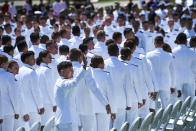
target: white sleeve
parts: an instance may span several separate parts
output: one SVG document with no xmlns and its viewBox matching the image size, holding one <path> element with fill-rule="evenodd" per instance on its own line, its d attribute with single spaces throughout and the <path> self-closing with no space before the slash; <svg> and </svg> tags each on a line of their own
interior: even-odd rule
<svg viewBox="0 0 196 131">
<path fill-rule="evenodd" d="M 2 102 L 2 93 L 1 95 L 2 92 L 0 87 L 0 119 L 3 119 L 4 115 L 3 117 L 2 105 L 3 107 Z"/>
<path fill-rule="evenodd" d="M 18 92 L 18 87 L 19 89 L 18 85 L 13 77 L 8 76 L 9 78 L 8 77 L 9 82 L 8 83 L 9 85 L 7 89 L 8 90 L 10 99 L 14 110 L 15 114 L 20 114 L 20 104 L 19 100 L 21 100 L 19 98 L 21 94 Z"/>
<path fill-rule="evenodd" d="M 176 72 L 175 74 L 175 69 L 173 65 L 173 59 L 176 59 L 174 58 L 173 57 L 169 67 L 171 78 L 171 87 L 169 88 L 177 88 L 176 85 L 176 74 L 175 76 Z M 177 90 L 182 90 L 178 88 Z"/>
<path fill-rule="evenodd" d="M 95 82 L 93 78 L 92 77 L 91 71 L 90 70 L 86 71 L 88 72 L 86 77 L 85 82 L 87 86 L 91 91 L 100 101 L 103 105 L 108 105 L 108 102 L 106 98 L 105 98 L 97 87 Z"/>
<path fill-rule="evenodd" d="M 29 83 L 32 95 L 37 106 L 38 112 L 39 110 L 39 109 L 43 108 L 42 96 L 40 95 L 42 95 L 38 84 L 38 78 L 36 77 L 38 77 L 35 71 L 33 71 L 29 77 L 30 77 L 29 80 L 30 78 L 30 83 Z"/>
</svg>

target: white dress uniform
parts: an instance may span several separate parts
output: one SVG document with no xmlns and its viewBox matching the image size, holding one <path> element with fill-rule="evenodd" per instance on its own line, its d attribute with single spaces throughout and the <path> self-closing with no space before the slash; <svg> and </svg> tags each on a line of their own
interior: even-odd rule
<svg viewBox="0 0 196 131">
<path fill-rule="evenodd" d="M 114 105 L 112 88 L 113 86 L 109 72 L 105 72 L 103 69 L 97 68 L 91 68 L 92 74 L 92 76 L 96 83 L 97 87 L 109 102 L 112 112 L 114 110 L 116 110 Z M 110 121 L 110 114 L 107 114 L 105 107 L 96 97 L 93 97 L 93 103 L 94 111 L 96 116 L 96 120 L 97 126 L 96 131 L 109 131 Z"/>
<path fill-rule="evenodd" d="M 131 107 L 131 99 L 132 101 L 130 94 L 131 96 L 130 89 L 131 91 L 130 82 L 130 75 L 128 71 L 127 73 L 127 68 L 124 64 L 124 63 L 119 60 L 118 57 L 112 56 L 109 57 L 109 58 L 104 61 L 105 65 L 105 70 L 109 72 L 110 72 L 111 77 L 113 84 L 114 97 L 113 97 L 115 102 L 114 104 L 117 110 L 117 111 L 113 113 L 116 113 L 116 118 L 113 123 L 113 127 L 118 129 L 119 130 L 122 125 L 125 121 L 126 112 L 125 108 L 128 106 L 129 107 Z"/>
<path fill-rule="evenodd" d="M 195 36 L 196 32 L 195 34 L 194 29 L 188 30 L 187 28 L 184 32 L 187 36 L 187 38 L 192 38 L 190 37 Z"/>
<path fill-rule="evenodd" d="M 32 51 L 33 51 L 35 55 L 34 55 L 36 59 L 39 55 L 39 53 L 43 50 L 39 48 L 39 45 L 33 45 L 27 50 Z"/>
<path fill-rule="evenodd" d="M 144 36 L 144 43 L 143 47 L 144 45 L 144 50 L 146 53 L 155 49 L 154 44 L 154 40 L 156 36 L 160 36 L 162 35 L 156 32 L 157 31 L 151 32 L 149 31 L 145 33 Z"/>
<path fill-rule="evenodd" d="M 14 75 L 6 71 L 5 69 L 1 68 L 0 69 L 0 81 L 1 85 L 0 89 L 1 93 L 1 101 L 0 105 L 2 110 L 1 115 L 1 119 L 3 116 L 2 131 L 13 131 L 14 129 L 14 115 L 16 114 L 20 114 L 20 104 L 17 98 L 20 94 L 18 94 L 19 92 L 17 90 L 18 87 L 16 83 Z"/>
<path fill-rule="evenodd" d="M 68 61 L 67 58 L 68 57 L 64 55 L 60 55 L 58 59 L 57 57 L 57 60 L 56 60 L 58 64 L 64 61 Z"/>
<path fill-rule="evenodd" d="M 67 45 L 70 49 L 71 47 L 70 48 L 71 44 L 69 40 L 65 38 L 61 38 L 61 40 L 59 44 L 59 48 L 61 45 Z"/>
<path fill-rule="evenodd" d="M 179 45 L 173 50 L 173 54 L 175 58 L 174 61 L 174 65 L 176 72 L 175 70 L 176 78 L 176 87 L 177 89 L 182 91 L 182 96 L 184 100 L 185 100 L 187 96 L 194 96 L 194 75 L 191 69 L 192 66 L 196 60 L 196 56 L 195 52 L 186 46 L 184 45 Z M 186 62 L 186 66 L 185 64 Z"/>
<path fill-rule="evenodd" d="M 48 50 L 46 48 L 46 44 L 41 43 L 40 42 L 39 47 L 42 51 L 44 50 Z"/>
<path fill-rule="evenodd" d="M 74 36 L 68 41 L 72 44 L 68 47 L 70 47 L 70 49 L 75 48 L 79 48 L 79 45 L 83 43 L 83 40 L 78 36 Z"/>
<path fill-rule="evenodd" d="M 108 58 L 109 57 L 107 49 L 107 47 L 104 42 L 98 41 L 95 45 L 94 50 L 95 51 L 93 51 L 95 55 L 102 56 L 104 60 Z"/>
<path fill-rule="evenodd" d="M 23 52 L 19 52 L 15 57 L 14 55 L 14 60 L 15 58 L 17 62 L 20 68 L 21 67 L 23 66 L 23 62 L 21 60 L 21 56 Z"/>
<path fill-rule="evenodd" d="M 39 67 L 36 70 L 38 76 L 39 86 L 42 96 L 43 100 L 43 104 L 45 109 L 45 113 L 41 116 L 41 124 L 44 125 L 45 125 L 48 120 L 53 116 L 54 116 L 53 107 L 53 106 L 57 105 L 55 104 L 54 93 L 54 86 L 53 86 L 54 84 L 52 83 L 53 79 L 52 69 L 46 64 L 45 63 L 41 63 Z"/>
<path fill-rule="evenodd" d="M 112 25 L 108 26 L 104 26 L 104 30 L 107 35 L 108 35 L 107 39 L 112 39 L 113 34 L 115 31 L 115 30 L 112 26 Z"/>
<path fill-rule="evenodd" d="M 129 123 L 133 123 L 133 122 L 138 116 L 138 105 L 139 99 L 142 103 L 142 99 L 139 98 L 141 98 L 138 93 L 142 94 L 139 92 L 138 91 L 140 85 L 139 84 L 138 77 L 139 79 L 138 74 L 137 70 L 138 71 L 137 65 L 132 64 L 131 61 L 126 61 L 128 60 L 124 61 L 123 61 L 128 68 L 128 71 L 130 71 L 130 79 L 131 81 L 129 82 L 131 86 L 130 85 L 131 89 L 130 91 L 132 92 L 129 92 L 131 97 L 132 97 L 131 100 L 131 110 L 128 110 L 126 115 L 127 119 L 127 120 Z"/>
<path fill-rule="evenodd" d="M 19 70 L 19 75 L 18 73 L 17 78 L 19 81 L 19 87 L 21 87 L 22 95 L 25 104 L 24 106 L 28 112 L 28 113 L 30 117 L 30 122 L 29 120 L 30 127 L 34 122 L 38 121 L 42 121 L 41 120 L 39 113 L 38 115 L 39 109 L 43 108 L 42 96 L 41 95 L 40 89 L 38 84 L 38 80 L 36 72 L 33 68 L 33 67 L 27 64 L 24 64 Z M 29 104 L 30 103 L 32 104 Z"/>
<path fill-rule="evenodd" d="M 80 73 L 75 78 L 67 79 L 66 79 L 62 77 L 57 80 L 55 87 L 55 100 L 57 104 L 57 112 L 55 116 L 55 123 L 57 126 L 57 130 L 60 131 L 78 131 L 79 125 L 79 115 L 77 111 L 76 98 L 76 91 L 78 87 L 78 84 L 83 80 L 85 75 L 88 72 L 84 70 L 81 71 L 80 69 Z"/>
<path fill-rule="evenodd" d="M 41 35 L 46 35 L 50 38 L 48 39 L 51 39 L 51 36 L 53 32 L 53 29 L 46 25 L 45 27 L 41 26 L 39 26 L 40 28 L 40 35 L 43 36 Z"/>
<path fill-rule="evenodd" d="M 173 59 L 172 55 L 162 50 L 164 49 L 160 48 L 156 48 L 154 51 L 148 52 L 146 56 L 150 61 L 152 63 L 152 67 L 154 71 L 156 78 L 159 89 L 159 95 L 161 99 L 161 103 L 163 108 L 165 108 L 169 103 L 170 105 L 170 88 L 175 88 L 175 79 L 174 81 L 175 75 L 173 69 L 173 63 L 172 65 Z M 166 83 L 168 84 L 165 84 Z"/>
<path fill-rule="evenodd" d="M 92 95 L 96 96 L 96 98 L 104 105 L 102 106 L 106 106 L 108 103 L 107 99 L 102 95 L 100 91 L 97 87 L 95 82 L 93 78 L 92 80 L 92 75 L 90 71 L 89 69 L 87 75 L 85 79 L 81 81 L 77 88 L 76 92 L 76 96 L 77 110 L 78 111 L 81 123 L 81 125 L 84 131 L 94 131 L 96 127 L 94 126 L 96 125 L 94 112 L 93 107 L 92 99 Z M 74 78 L 79 72 L 79 71 L 82 67 L 82 66 L 79 62 L 74 61 L 72 64 L 74 68 Z"/>
<path fill-rule="evenodd" d="M 195 78 L 195 90 L 196 88 L 196 62 L 195 60 L 192 66 L 192 70 Z M 192 47 L 194 48 L 190 48 L 195 52 L 196 55 L 196 47 Z"/>
<path fill-rule="evenodd" d="M 174 41 L 175 41 L 178 34 L 179 34 L 179 30 L 177 29 L 169 30 L 168 28 L 167 33 L 164 38 L 164 41 L 168 44 L 169 44 L 172 49 L 173 49 L 177 46 Z"/>
</svg>

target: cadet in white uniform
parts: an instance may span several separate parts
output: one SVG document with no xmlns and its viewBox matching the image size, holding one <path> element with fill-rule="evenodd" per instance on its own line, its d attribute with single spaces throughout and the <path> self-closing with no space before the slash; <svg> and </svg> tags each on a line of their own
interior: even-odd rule
<svg viewBox="0 0 196 131">
<path fill-rule="evenodd" d="M 81 123 L 81 125 L 84 131 L 91 131 L 96 129 L 95 124 L 96 126 L 94 112 L 93 110 L 92 95 L 96 96 L 97 99 L 102 103 L 105 108 L 106 106 L 106 110 L 109 111 L 110 109 L 108 102 L 108 100 L 101 94 L 100 90 L 96 87 L 96 83 L 95 82 L 92 78 L 92 75 L 89 70 L 87 75 L 85 79 L 77 86 L 79 86 L 76 91 L 76 97 L 77 107 L 77 111 L 78 111 Z M 72 62 L 74 68 L 74 72 L 75 72 L 74 76 L 77 75 L 82 67 L 81 62 L 82 64 L 82 53 L 79 49 L 75 49 L 75 48 L 71 50 L 70 53 L 69 57 Z M 85 61 L 84 63 L 86 63 Z M 84 66 L 86 66 L 85 64 Z"/>
<path fill-rule="evenodd" d="M 117 112 L 114 110 L 116 110 L 114 105 L 113 94 L 113 89 L 112 91 L 113 85 L 111 80 L 110 73 L 105 71 L 104 70 L 104 61 L 102 57 L 100 56 L 96 56 L 92 57 L 90 65 L 92 67 L 91 72 L 92 70 L 92 76 L 95 81 L 97 86 L 100 90 L 101 92 L 109 102 L 109 103 L 111 106 L 112 112 Z M 110 112 L 106 112 L 105 107 L 102 103 L 99 102 L 96 97 L 93 97 L 93 104 L 94 110 L 96 117 L 96 131 L 109 131 L 110 121 Z M 113 118 L 113 115 L 112 116 Z"/>
<path fill-rule="evenodd" d="M 195 96 L 194 91 L 195 91 L 194 82 L 194 75 L 191 69 L 191 68 L 196 60 L 196 56 L 195 52 L 186 46 L 187 44 L 187 39 L 186 34 L 182 33 L 180 33 L 177 37 L 175 42 L 179 45 L 177 47 L 173 49 L 173 54 L 175 58 L 174 61 L 174 65 L 176 72 L 175 70 L 176 78 L 176 87 L 178 91 L 178 96 L 182 95 L 180 94 L 182 93 L 183 100 L 184 100 L 189 96 L 193 97 Z M 187 63 L 186 64 L 186 65 L 183 64 Z M 184 77 L 185 76 L 187 77 Z"/>
<path fill-rule="evenodd" d="M 116 110 L 117 108 L 116 114 L 116 118 L 113 122 L 113 127 L 119 129 L 120 129 L 121 125 L 125 122 L 126 110 L 130 109 L 131 105 L 131 99 L 130 88 L 131 90 L 130 83 L 130 75 L 128 71 L 127 73 L 127 67 L 124 65 L 125 64 L 118 59 L 119 51 L 118 47 L 116 44 L 112 44 L 108 46 L 108 53 L 110 56 L 109 58 L 104 61 L 105 65 L 105 70 L 109 72 L 111 72 L 110 73 L 114 87 L 113 88 L 114 94 L 114 98 L 113 96 L 115 103 L 114 103 Z"/>
<path fill-rule="evenodd" d="M 72 44 L 69 46 L 71 50 L 73 48 L 78 48 L 81 43 L 82 45 L 82 39 L 80 37 L 80 33 L 81 35 L 79 26 L 74 26 L 72 27 L 72 31 L 73 37 L 68 41 Z"/>
<path fill-rule="evenodd" d="M 30 120 L 29 123 L 31 127 L 33 123 L 39 121 L 41 121 L 40 116 L 41 115 L 44 113 L 44 109 L 41 95 L 40 88 L 39 89 L 37 74 L 33 66 L 35 63 L 34 54 L 32 51 L 28 51 L 22 54 L 21 59 L 24 64 L 19 70 L 19 74 L 16 76 L 19 81 L 20 84 L 18 85 L 21 87 L 22 95 L 24 102 L 25 105 L 23 105 L 28 112 L 30 117 Z M 32 104 L 29 104 L 30 103 Z"/>
<path fill-rule="evenodd" d="M 156 76 L 159 88 L 159 95 L 161 99 L 161 103 L 163 108 L 165 108 L 169 103 L 170 105 L 170 88 L 175 88 L 174 81 L 173 79 L 175 78 L 174 75 L 175 75 L 172 69 L 173 69 L 172 60 L 173 60 L 172 56 L 168 53 L 166 52 L 161 48 L 164 43 L 163 41 L 163 37 L 159 36 L 155 38 L 155 40 L 154 44 L 156 49 L 154 51 L 148 52 L 146 56 L 150 61 L 152 64 L 152 68 L 154 69 L 155 75 Z M 167 83 L 169 84 L 164 84 Z"/>
<path fill-rule="evenodd" d="M 38 80 L 39 86 L 42 96 L 43 100 L 43 104 L 45 111 L 43 115 L 41 116 L 41 120 L 42 128 L 43 128 L 48 120 L 53 116 L 54 116 L 54 112 L 56 112 L 56 106 L 54 98 L 54 84 L 51 82 L 55 81 L 53 79 L 52 69 L 47 65 L 52 62 L 52 58 L 49 52 L 49 51 L 44 50 L 46 51 L 41 51 L 38 58 L 37 57 L 36 63 L 39 67 L 36 69 Z"/>
<path fill-rule="evenodd" d="M 31 41 L 32 45 L 29 49 L 29 51 L 33 51 L 35 54 L 35 58 L 37 58 L 38 57 L 40 52 L 41 52 L 41 49 L 39 47 L 40 41 L 40 37 L 38 33 L 32 33 L 30 36 Z"/>
<path fill-rule="evenodd" d="M 87 71 L 81 68 L 79 73 L 78 73 L 76 77 L 73 78 L 74 70 L 73 72 L 73 67 L 71 62 L 61 62 L 58 66 L 58 71 L 61 78 L 58 79 L 55 86 L 55 98 L 57 105 L 57 112 L 55 118 L 55 123 L 57 126 L 57 130 L 60 131 L 79 131 L 79 115 L 77 111 L 76 98 L 76 89 L 80 83 L 84 78 Z"/>
</svg>

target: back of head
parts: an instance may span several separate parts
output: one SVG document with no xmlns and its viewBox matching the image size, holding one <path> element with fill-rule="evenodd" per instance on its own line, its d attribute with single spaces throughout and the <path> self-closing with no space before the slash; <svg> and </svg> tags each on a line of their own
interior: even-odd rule
<svg viewBox="0 0 196 131">
<path fill-rule="evenodd" d="M 61 45 L 59 48 L 59 53 L 62 54 L 67 55 L 69 52 L 69 47 L 66 45 Z"/>
<path fill-rule="evenodd" d="M 5 45 L 3 49 L 3 50 L 5 53 L 9 53 L 10 51 L 14 51 L 14 47 L 11 45 Z"/>
<path fill-rule="evenodd" d="M 80 44 L 79 47 L 80 50 L 84 53 L 88 51 L 88 46 L 84 44 Z"/>
<path fill-rule="evenodd" d="M 132 29 L 130 28 L 126 28 L 123 33 L 124 35 L 125 36 L 131 32 L 132 32 Z"/>
<path fill-rule="evenodd" d="M 155 37 L 155 38 L 154 42 L 156 47 L 162 47 L 164 43 L 163 37 L 162 36 L 159 36 Z"/>
<path fill-rule="evenodd" d="M 35 32 L 31 33 L 30 38 L 32 43 L 34 43 L 38 41 L 40 37 L 39 34 L 40 33 L 33 33 Z"/>
<path fill-rule="evenodd" d="M 7 45 L 9 41 L 10 42 L 11 41 L 11 37 L 7 35 L 3 35 L 2 38 L 2 45 Z"/>
<path fill-rule="evenodd" d="M 129 57 L 132 53 L 130 49 L 131 48 L 126 47 L 124 48 L 122 48 L 121 51 L 121 59 L 124 60 L 128 60 Z"/>
<path fill-rule="evenodd" d="M 136 43 L 134 39 L 129 39 L 125 41 L 127 42 L 124 43 L 124 48 L 128 47 L 132 52 L 136 47 Z"/>
<path fill-rule="evenodd" d="M 46 43 L 49 39 L 50 38 L 46 35 L 42 35 L 44 36 L 41 36 L 40 43 L 45 44 L 46 44 Z"/>
<path fill-rule="evenodd" d="M 8 62 L 8 60 L 7 56 L 1 55 L 0 56 L 0 68 L 1 66 L 1 65 L 7 62 Z"/>
<path fill-rule="evenodd" d="M 23 39 L 22 41 L 20 41 L 17 43 L 16 44 L 17 47 L 19 52 L 23 52 L 25 48 L 28 48 L 26 43 Z"/>
<path fill-rule="evenodd" d="M 69 54 L 69 57 L 71 61 L 78 61 L 79 59 L 82 55 L 82 53 L 80 49 L 75 48 L 71 49 L 71 50 Z"/>
<path fill-rule="evenodd" d="M 90 66 L 94 68 L 98 68 L 99 65 L 104 63 L 104 61 L 102 57 L 100 56 L 93 56 L 91 59 L 91 61 Z"/>
<path fill-rule="evenodd" d="M 176 38 L 175 43 L 179 45 L 182 44 L 186 45 L 187 43 L 187 37 L 185 33 L 179 33 L 177 37 Z"/>
<path fill-rule="evenodd" d="M 167 52 L 170 53 L 172 53 L 172 49 L 171 49 L 170 45 L 165 43 L 164 45 L 163 43 L 162 49 Z"/>
<path fill-rule="evenodd" d="M 21 60 L 24 64 L 26 60 L 26 59 L 30 57 L 30 56 L 34 56 L 34 52 L 32 51 L 28 51 L 24 52 L 21 56 Z"/>
<path fill-rule="evenodd" d="M 122 38 L 122 34 L 119 32 L 114 32 L 112 38 L 114 38 L 112 39 L 116 41 L 120 38 Z"/>
<path fill-rule="evenodd" d="M 190 47 L 196 47 L 196 36 L 192 36 L 194 37 L 191 37 L 190 42 Z"/>
<path fill-rule="evenodd" d="M 49 51 L 45 50 L 44 50 L 40 52 L 38 58 L 36 60 L 36 64 L 39 65 L 44 61 L 42 59 L 46 57 L 49 53 Z"/>
<path fill-rule="evenodd" d="M 110 44 L 108 47 L 108 54 L 111 56 L 118 56 L 119 54 L 119 49 L 117 45 L 115 44 Z"/>
<path fill-rule="evenodd" d="M 88 37 L 84 39 L 83 38 L 83 43 L 84 45 L 88 45 L 89 42 L 93 40 L 93 37 Z"/>
<path fill-rule="evenodd" d="M 105 44 L 107 45 L 105 46 L 109 46 L 111 44 L 115 44 L 115 41 L 112 39 L 108 39 Z"/>
<path fill-rule="evenodd" d="M 105 31 L 101 30 L 99 30 L 96 35 L 97 40 L 101 40 L 102 39 L 105 37 Z"/>
<path fill-rule="evenodd" d="M 72 67 L 72 63 L 68 61 L 64 61 L 60 63 L 57 65 L 58 74 L 59 73 L 60 75 L 61 70 L 67 69 L 71 67 Z"/>
<path fill-rule="evenodd" d="M 80 36 L 80 30 L 79 26 L 73 26 L 72 29 L 72 34 L 75 36 Z"/>
</svg>

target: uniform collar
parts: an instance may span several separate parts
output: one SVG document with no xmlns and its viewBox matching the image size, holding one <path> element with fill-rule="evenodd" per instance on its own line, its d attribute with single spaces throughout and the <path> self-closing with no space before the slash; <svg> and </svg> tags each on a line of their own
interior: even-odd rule
<svg viewBox="0 0 196 131">
<path fill-rule="evenodd" d="M 46 67 L 50 69 L 52 69 L 45 63 L 41 63 L 40 66 Z"/>
<path fill-rule="evenodd" d="M 34 67 L 24 63 L 23 65 L 28 68 L 33 69 L 31 70 L 36 70 L 33 68 Z"/>
<path fill-rule="evenodd" d="M 77 67 L 81 67 L 82 65 L 77 61 L 72 61 L 72 65 Z"/>
</svg>

